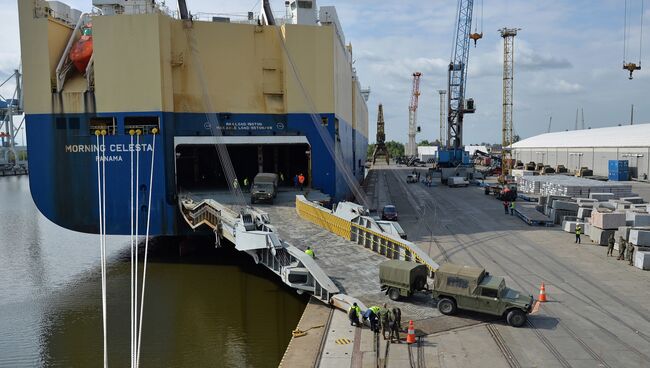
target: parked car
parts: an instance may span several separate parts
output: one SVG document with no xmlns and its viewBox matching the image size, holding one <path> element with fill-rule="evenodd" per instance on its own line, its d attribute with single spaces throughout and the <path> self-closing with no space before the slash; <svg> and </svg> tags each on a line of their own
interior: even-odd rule
<svg viewBox="0 0 650 368">
<path fill-rule="evenodd" d="M 382 210 L 381 220 L 397 221 L 398 219 L 398 213 L 395 206 L 393 205 L 386 205 Z"/>
</svg>

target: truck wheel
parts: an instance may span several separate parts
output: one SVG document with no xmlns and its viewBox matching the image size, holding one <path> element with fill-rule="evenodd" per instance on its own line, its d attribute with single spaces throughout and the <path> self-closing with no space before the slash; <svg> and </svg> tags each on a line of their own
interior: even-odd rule
<svg viewBox="0 0 650 368">
<path fill-rule="evenodd" d="M 456 303 L 451 299 L 447 298 L 443 298 L 441 299 L 440 299 L 437 306 L 439 311 L 443 314 L 446 315 L 450 315 L 454 314 L 457 310 L 457 308 Z"/>
<path fill-rule="evenodd" d="M 389 288 L 388 295 L 391 300 L 396 301 L 400 298 L 400 293 L 398 289 L 394 288 Z"/>
<path fill-rule="evenodd" d="M 522 311 L 518 309 L 513 309 L 508 312 L 506 319 L 508 324 L 514 327 L 520 327 L 524 325 L 527 320 L 527 318 L 526 314 Z"/>
</svg>

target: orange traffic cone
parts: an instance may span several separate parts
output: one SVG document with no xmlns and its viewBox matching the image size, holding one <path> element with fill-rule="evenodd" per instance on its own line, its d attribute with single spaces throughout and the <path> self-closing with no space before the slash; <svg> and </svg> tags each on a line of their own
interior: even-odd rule
<svg viewBox="0 0 650 368">
<path fill-rule="evenodd" d="M 539 296 L 538 301 L 541 302 L 545 302 L 547 301 L 546 297 L 545 286 L 543 282 L 541 284 Z"/>
<path fill-rule="evenodd" d="M 410 320 L 409 323 L 406 342 L 410 344 L 416 342 L 414 329 L 414 325 L 412 320 Z"/>
</svg>

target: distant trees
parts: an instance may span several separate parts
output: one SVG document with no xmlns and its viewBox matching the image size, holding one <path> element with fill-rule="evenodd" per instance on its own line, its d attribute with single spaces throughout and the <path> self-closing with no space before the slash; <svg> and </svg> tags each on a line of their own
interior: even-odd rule
<svg viewBox="0 0 650 368">
<path fill-rule="evenodd" d="M 385 143 L 385 144 L 389 153 L 391 157 L 394 157 L 403 156 L 405 151 L 404 144 L 394 141 L 389 141 Z M 373 143 L 368 145 L 367 154 L 370 158 L 374 151 L 376 145 L 377 144 Z"/>
</svg>

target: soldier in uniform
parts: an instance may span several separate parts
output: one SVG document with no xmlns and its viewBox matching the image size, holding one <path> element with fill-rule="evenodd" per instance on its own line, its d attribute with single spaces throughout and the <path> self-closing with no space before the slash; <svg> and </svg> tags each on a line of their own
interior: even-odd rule
<svg viewBox="0 0 650 368">
<path fill-rule="evenodd" d="M 386 333 L 391 333 L 389 324 L 391 317 L 391 313 L 390 309 L 387 308 L 387 304 L 385 302 L 379 312 L 379 316 L 381 325 L 381 330 L 384 340 L 387 340 Z"/>
<path fill-rule="evenodd" d="M 628 263 L 629 265 L 633 265 L 634 261 L 634 245 L 630 243 L 628 243 L 627 248 L 627 257 Z"/>
<path fill-rule="evenodd" d="M 613 232 L 609 237 L 608 240 L 607 257 L 612 256 L 614 248 L 615 241 L 615 237 Z"/>
<path fill-rule="evenodd" d="M 623 260 L 624 258 L 626 247 L 626 240 L 621 236 L 619 236 L 619 258 L 618 256 L 617 260 Z"/>
</svg>

